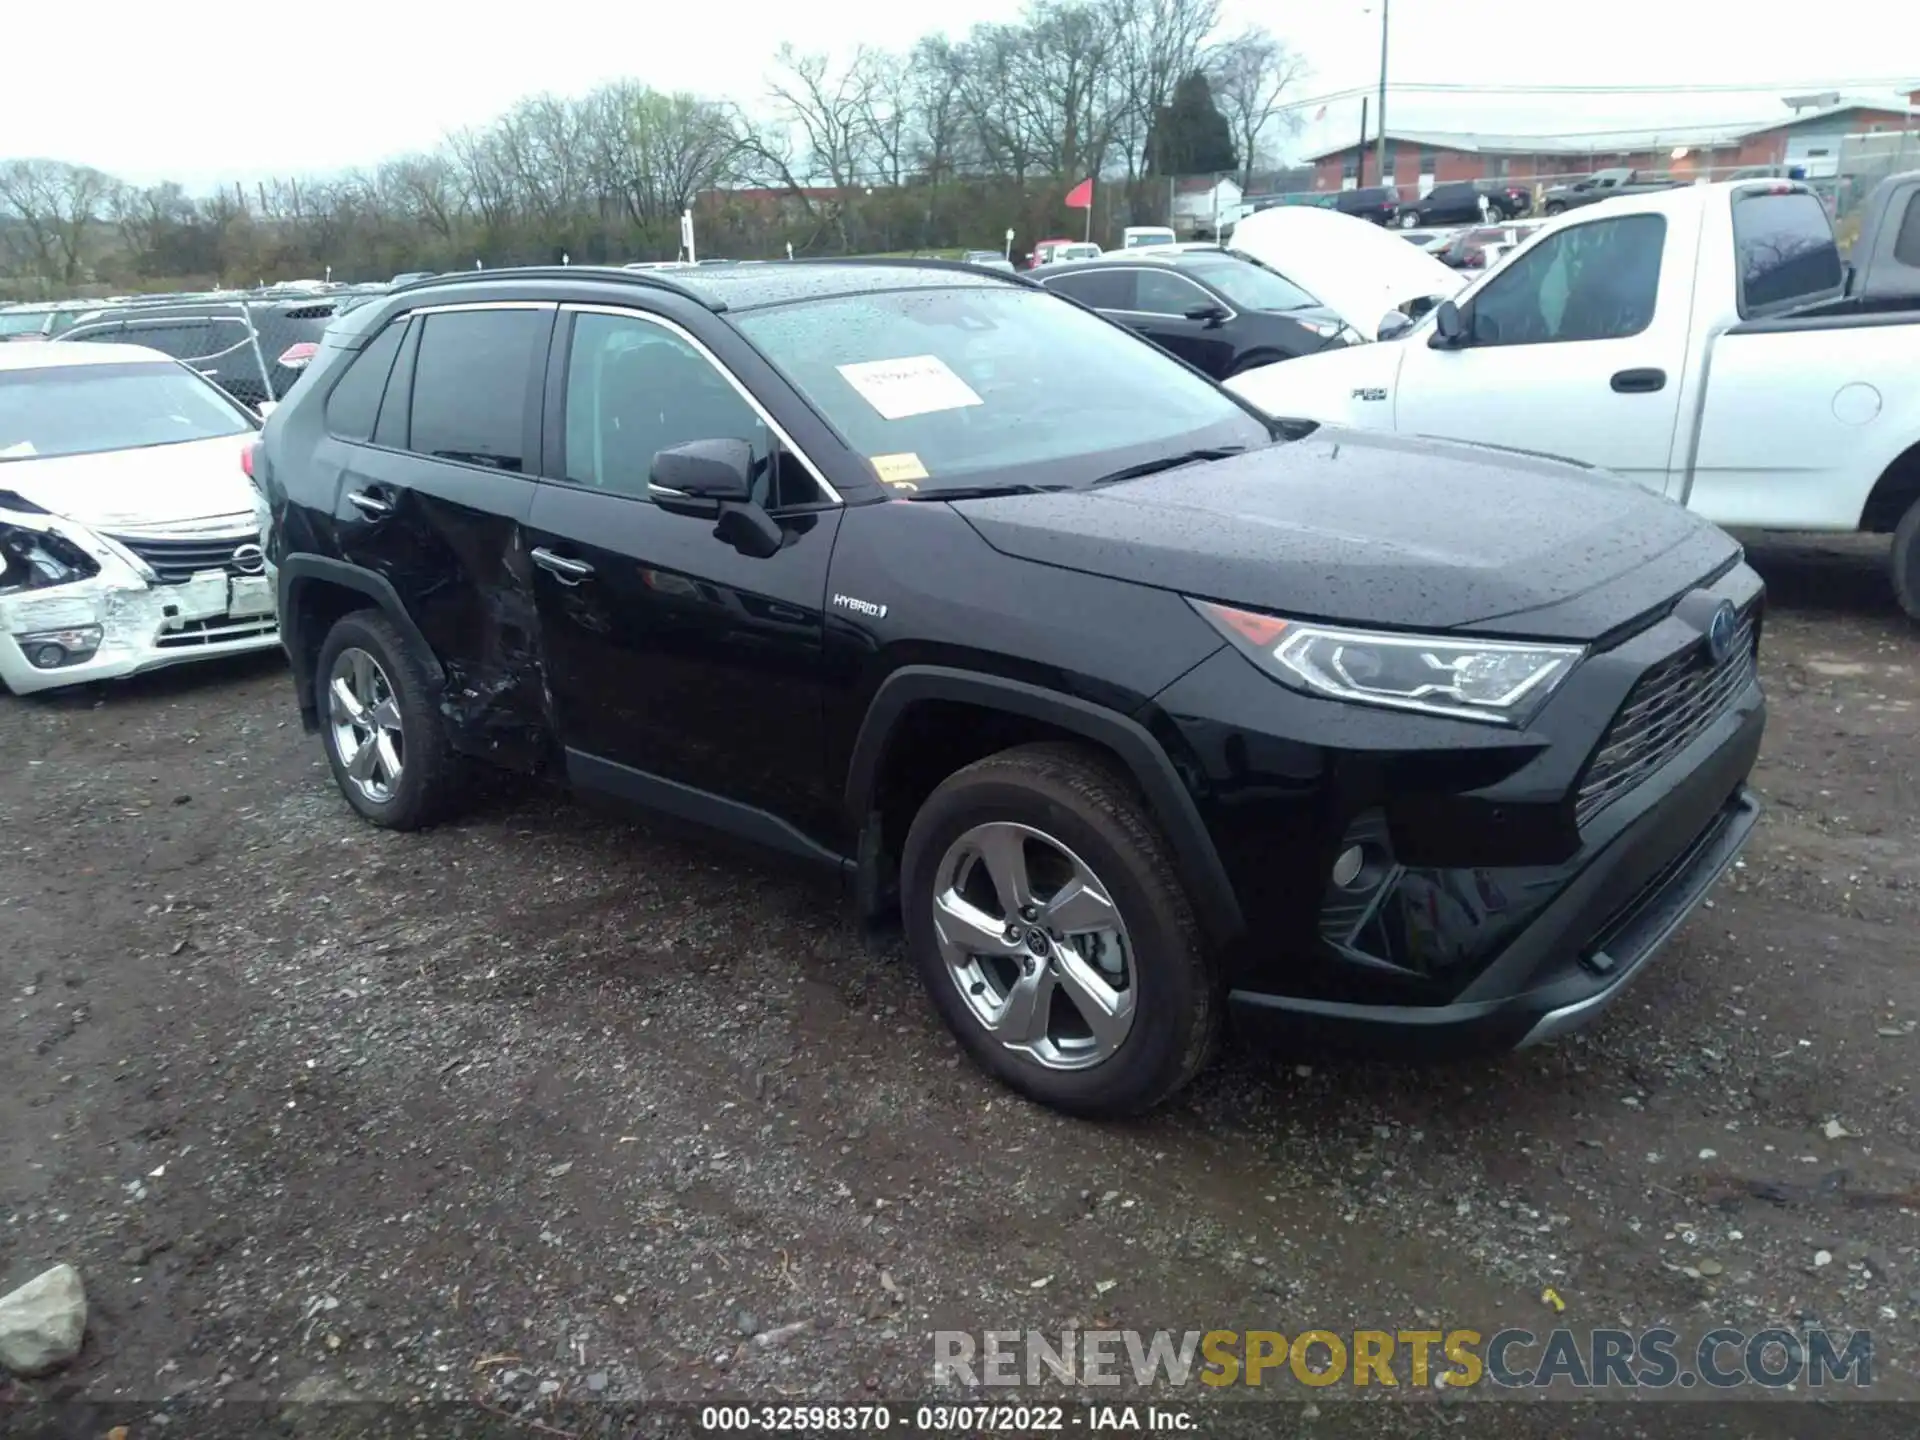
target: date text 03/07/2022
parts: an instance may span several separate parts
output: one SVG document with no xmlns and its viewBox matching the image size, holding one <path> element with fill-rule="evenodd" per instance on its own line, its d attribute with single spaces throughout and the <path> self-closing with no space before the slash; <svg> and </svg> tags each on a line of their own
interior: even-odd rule
<svg viewBox="0 0 1920 1440">
<path fill-rule="evenodd" d="M 1200 1429 L 1193 1411 L 1184 1408 L 1139 1404 L 875 1404 L 833 1405 L 704 1405 L 698 1415 L 700 1431 L 715 1434 L 749 1434 L 898 1433 L 904 1435 L 1023 1435 L 1076 1432 L 1090 1434 L 1141 1432 L 1192 1433 Z"/>
</svg>

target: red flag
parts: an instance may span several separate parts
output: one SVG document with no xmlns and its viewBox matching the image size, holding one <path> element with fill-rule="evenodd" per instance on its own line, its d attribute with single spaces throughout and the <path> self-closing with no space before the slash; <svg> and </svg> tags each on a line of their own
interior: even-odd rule
<svg viewBox="0 0 1920 1440">
<path fill-rule="evenodd" d="M 1093 182 L 1090 178 L 1081 182 L 1070 191 L 1065 198 L 1064 205 L 1069 208 L 1091 209 Z"/>
</svg>

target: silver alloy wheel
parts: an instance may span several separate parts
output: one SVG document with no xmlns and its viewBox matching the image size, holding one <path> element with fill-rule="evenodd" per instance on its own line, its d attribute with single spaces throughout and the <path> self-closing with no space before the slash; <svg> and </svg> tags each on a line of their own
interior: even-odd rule
<svg viewBox="0 0 1920 1440">
<path fill-rule="evenodd" d="M 1134 1020 L 1137 987 L 1133 952 L 1127 929 L 1108 891 L 1088 865 L 1057 839 L 1027 825 L 997 821 L 974 826 L 952 843 L 936 869 L 933 902 L 935 928 L 945 966 L 973 1017 L 1000 1044 L 1051 1070 L 1084 1070 L 1108 1060 L 1126 1040 Z"/>
<path fill-rule="evenodd" d="M 328 687 L 328 708 L 334 748 L 351 784 L 369 801 L 380 805 L 391 800 L 401 777 L 405 754 L 402 722 L 392 684 L 378 661 L 364 649 L 352 647 L 343 649 L 333 662 Z"/>
</svg>

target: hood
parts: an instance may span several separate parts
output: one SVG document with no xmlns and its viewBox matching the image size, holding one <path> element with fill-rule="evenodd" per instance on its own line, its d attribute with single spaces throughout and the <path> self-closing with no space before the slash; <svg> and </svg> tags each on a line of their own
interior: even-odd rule
<svg viewBox="0 0 1920 1440">
<path fill-rule="evenodd" d="M 1652 614 L 1739 555 L 1732 539 L 1684 509 L 1603 472 L 1514 452 L 1323 427 L 1306 439 L 1103 488 L 952 503 L 991 546 L 1009 556 L 1304 618 L 1428 631 L 1472 628 L 1529 638 L 1591 641 Z"/>
<path fill-rule="evenodd" d="M 1455 295 L 1466 283 L 1463 277 L 1385 227 L 1327 209 L 1301 206 L 1269 208 L 1240 220 L 1233 231 L 1231 248 L 1247 253 L 1313 294 L 1371 340 L 1383 315 L 1414 300 Z"/>
<path fill-rule="evenodd" d="M 253 513 L 254 492 L 241 467 L 240 455 L 257 437 L 251 430 L 232 436 L 84 455 L 44 457 L 0 462 L 0 490 L 14 492 L 44 510 L 91 528 L 110 531 Z"/>
</svg>

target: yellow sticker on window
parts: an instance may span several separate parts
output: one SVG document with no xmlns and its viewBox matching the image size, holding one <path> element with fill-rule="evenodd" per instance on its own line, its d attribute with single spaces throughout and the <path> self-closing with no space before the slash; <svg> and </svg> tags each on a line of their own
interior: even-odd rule
<svg viewBox="0 0 1920 1440">
<path fill-rule="evenodd" d="M 884 483 L 902 488 L 918 488 L 912 483 L 929 478 L 929 474 L 916 453 L 904 452 L 869 457 L 879 479 Z"/>
</svg>

